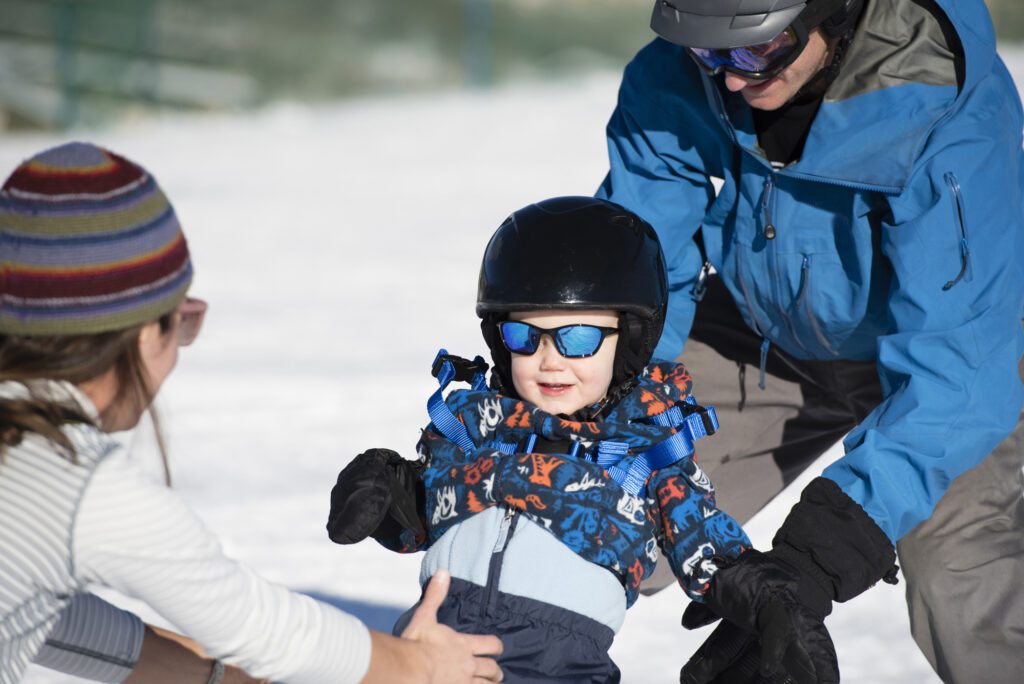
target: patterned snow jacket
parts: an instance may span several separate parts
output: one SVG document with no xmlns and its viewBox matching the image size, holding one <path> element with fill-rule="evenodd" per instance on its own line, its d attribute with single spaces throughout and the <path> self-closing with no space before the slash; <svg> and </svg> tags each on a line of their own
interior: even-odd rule
<svg viewBox="0 0 1024 684">
<path fill-rule="evenodd" d="M 422 551 L 452 527 L 491 506 L 503 505 L 518 510 L 546 529 L 578 555 L 613 572 L 624 585 L 628 606 L 635 601 L 641 581 L 654 570 L 660 546 L 687 595 L 700 601 L 716 568 L 714 558 L 736 556 L 751 545 L 739 524 L 715 506 L 714 487 L 690 454 L 678 461 L 649 473 L 637 464 L 639 454 L 671 439 L 692 446 L 692 439 L 702 436 L 700 408 L 688 398 L 693 381 L 683 365 L 667 362 L 649 364 L 636 387 L 599 422 L 576 422 L 546 413 L 528 402 L 489 391 L 454 390 L 444 402 L 465 429 L 475 448 L 465 451 L 431 423 L 423 432 L 418 448 L 424 467 L 428 539 L 413 539 L 409 532 L 385 545 L 399 552 Z M 543 444 L 561 444 L 574 454 L 545 452 Z M 677 422 L 676 427 L 657 422 Z"/>
</svg>

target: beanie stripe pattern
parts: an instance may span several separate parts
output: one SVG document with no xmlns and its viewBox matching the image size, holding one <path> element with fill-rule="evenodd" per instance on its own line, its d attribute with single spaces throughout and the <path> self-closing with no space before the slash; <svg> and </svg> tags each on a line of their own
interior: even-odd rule
<svg viewBox="0 0 1024 684">
<path fill-rule="evenodd" d="M 108 151 L 86 143 L 70 143 L 46 151 L 19 166 L 0 189 L 0 334 L 37 335 L 89 334 L 121 329 L 152 321 L 171 311 L 183 300 L 193 274 L 187 244 L 172 207 L 150 174 L 135 163 Z"/>
</svg>

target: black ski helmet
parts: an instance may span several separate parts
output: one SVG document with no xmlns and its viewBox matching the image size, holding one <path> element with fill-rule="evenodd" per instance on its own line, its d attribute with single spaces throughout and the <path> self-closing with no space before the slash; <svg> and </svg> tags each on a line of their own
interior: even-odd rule
<svg viewBox="0 0 1024 684">
<path fill-rule="evenodd" d="M 485 249 L 479 279 L 476 312 L 481 318 L 481 330 L 493 356 L 495 388 L 513 394 L 510 369 L 511 356 L 501 341 L 497 324 L 514 311 L 539 311 L 556 309 L 609 310 L 620 312 L 620 329 L 609 396 L 613 401 L 628 390 L 649 361 L 663 329 L 668 296 L 667 273 L 663 254 L 654 229 L 636 214 L 616 204 L 596 198 L 571 196 L 548 199 L 513 212 L 498 228 Z"/>
<path fill-rule="evenodd" d="M 794 23 L 801 22 L 808 33 L 819 25 L 830 38 L 841 37 L 852 31 L 864 5 L 864 0 L 656 0 L 650 27 L 661 37 L 670 42 L 687 47 L 714 49 L 722 49 L 754 45 L 769 42 Z"/>
</svg>

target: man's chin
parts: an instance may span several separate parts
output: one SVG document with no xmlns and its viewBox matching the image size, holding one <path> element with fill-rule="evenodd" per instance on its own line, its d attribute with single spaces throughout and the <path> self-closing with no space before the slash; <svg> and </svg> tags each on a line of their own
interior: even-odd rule
<svg viewBox="0 0 1024 684">
<path fill-rule="evenodd" d="M 766 111 L 771 111 L 779 108 L 783 105 L 792 97 L 793 93 L 787 92 L 787 84 L 781 81 L 777 77 L 755 86 L 747 86 L 740 92 L 749 106 Z"/>
</svg>

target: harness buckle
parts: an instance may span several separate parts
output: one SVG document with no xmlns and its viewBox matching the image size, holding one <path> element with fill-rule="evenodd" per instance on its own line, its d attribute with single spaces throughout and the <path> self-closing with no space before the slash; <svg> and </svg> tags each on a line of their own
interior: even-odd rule
<svg viewBox="0 0 1024 684">
<path fill-rule="evenodd" d="M 432 365 L 431 372 L 433 377 L 438 378 L 446 362 L 450 364 L 454 372 L 453 380 L 463 382 L 472 383 L 478 375 L 487 372 L 489 366 L 479 355 L 471 361 L 459 356 L 447 354 L 444 350 L 440 350 Z"/>
<path fill-rule="evenodd" d="M 712 416 L 707 407 L 694 403 L 687 402 L 682 406 L 687 416 L 690 416 L 695 414 L 699 415 L 706 434 L 711 435 L 715 434 L 717 430 L 717 420 Z"/>
</svg>

